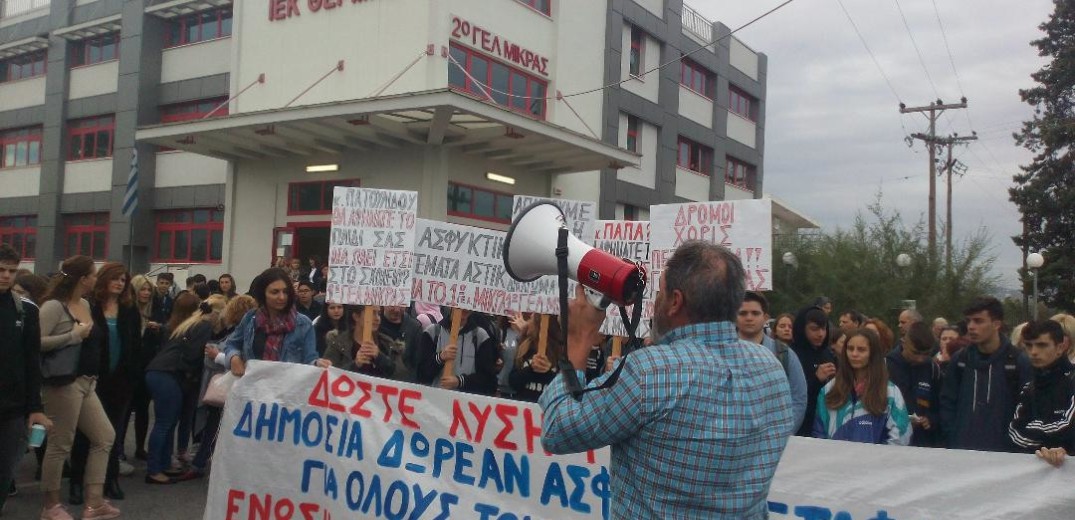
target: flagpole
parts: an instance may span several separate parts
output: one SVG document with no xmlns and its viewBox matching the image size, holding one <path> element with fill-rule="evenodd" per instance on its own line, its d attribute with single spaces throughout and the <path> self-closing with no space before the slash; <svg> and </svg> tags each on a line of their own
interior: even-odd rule
<svg viewBox="0 0 1075 520">
<path fill-rule="evenodd" d="M 138 193 L 137 189 L 138 179 L 138 155 L 137 148 L 132 148 L 131 166 L 128 177 L 124 198 L 122 212 L 124 216 L 128 219 L 129 230 L 128 237 L 128 257 L 127 266 L 128 272 L 133 271 L 133 264 L 134 248 L 133 250 L 134 220 L 133 216 L 138 204 Z"/>
</svg>

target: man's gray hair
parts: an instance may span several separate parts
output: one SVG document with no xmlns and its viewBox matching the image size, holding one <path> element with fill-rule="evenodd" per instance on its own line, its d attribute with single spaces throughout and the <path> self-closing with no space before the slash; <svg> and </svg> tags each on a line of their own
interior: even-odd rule
<svg viewBox="0 0 1075 520">
<path fill-rule="evenodd" d="M 664 272 L 666 287 L 666 299 L 675 290 L 679 290 L 684 296 L 685 309 L 691 323 L 735 321 L 745 294 L 745 273 L 739 258 L 726 247 L 695 240 L 683 242 L 668 261 Z"/>
<path fill-rule="evenodd" d="M 922 314 L 916 309 L 905 309 L 903 312 L 907 313 L 908 318 L 913 322 L 923 322 L 924 318 Z"/>
</svg>

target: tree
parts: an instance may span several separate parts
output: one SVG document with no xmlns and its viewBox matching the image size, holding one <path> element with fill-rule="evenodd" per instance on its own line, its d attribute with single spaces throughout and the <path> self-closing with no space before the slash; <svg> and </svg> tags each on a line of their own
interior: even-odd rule
<svg viewBox="0 0 1075 520">
<path fill-rule="evenodd" d="M 787 237 L 776 244 L 774 271 L 775 290 L 770 296 L 773 312 L 793 312 L 812 303 L 816 297 L 823 295 L 833 299 L 836 313 L 854 309 L 872 317 L 878 317 L 893 325 L 905 300 L 915 300 L 917 308 L 928 318 L 944 316 L 953 321 L 960 318 L 963 307 L 976 296 L 994 294 L 998 279 L 992 275 L 993 258 L 989 253 L 990 236 L 982 229 L 954 245 L 951 273 L 946 272 L 943 259 L 930 258 L 923 221 L 909 227 L 898 212 L 889 212 L 883 209 L 879 193 L 877 199 L 856 217 L 850 228 L 819 234 Z M 790 268 L 779 260 L 789 250 L 795 255 L 798 265 Z M 901 254 L 908 254 L 913 262 L 906 268 L 898 267 L 896 259 Z"/>
<path fill-rule="evenodd" d="M 1039 55 L 1051 60 L 1031 76 L 1038 86 L 1020 91 L 1021 99 L 1035 108 L 1033 120 L 1024 122 L 1021 132 L 1013 136 L 1017 143 L 1035 154 L 1032 163 L 1021 167 L 1022 173 L 1013 177 L 1017 186 L 1010 190 L 1010 198 L 1021 210 L 1024 233 L 1012 239 L 1025 253 L 1042 252 L 1046 263 L 1039 273 L 1040 296 L 1048 306 L 1075 312 L 1075 225 L 1075 93 L 1075 0 L 1054 0 L 1055 10 L 1048 21 L 1039 26 L 1046 36 L 1030 43 L 1039 49 Z M 1027 269 L 1021 269 L 1026 294 L 1029 282 Z"/>
</svg>

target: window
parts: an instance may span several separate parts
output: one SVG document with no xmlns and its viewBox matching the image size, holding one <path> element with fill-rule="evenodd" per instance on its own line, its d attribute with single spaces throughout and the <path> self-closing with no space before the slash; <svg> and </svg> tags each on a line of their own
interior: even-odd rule
<svg viewBox="0 0 1075 520">
<path fill-rule="evenodd" d="M 640 220 L 641 213 L 639 207 L 629 204 L 623 204 L 623 220 L 630 221 L 636 221 Z"/>
<path fill-rule="evenodd" d="M 41 136 L 41 127 L 30 127 L 5 131 L 0 131 L 0 168 L 9 168 L 40 164 Z"/>
<path fill-rule="evenodd" d="M 193 209 L 191 210 L 169 210 L 156 212 L 155 235 L 155 254 L 154 261 L 160 262 L 179 263 L 195 262 L 200 263 L 219 263 L 222 259 L 223 225 L 223 211 L 212 209 Z"/>
<path fill-rule="evenodd" d="M 643 60 L 645 45 L 645 33 L 639 28 L 631 26 L 631 36 L 629 72 L 632 76 L 637 76 L 641 75 L 643 67 Z"/>
<path fill-rule="evenodd" d="M 339 180 L 334 180 L 290 183 L 288 187 L 288 215 L 305 215 L 330 214 L 332 210 L 334 188 L 338 186 L 355 187 L 360 187 L 360 180 L 356 179 Z"/>
<path fill-rule="evenodd" d="M 13 81 L 35 77 L 44 75 L 46 70 L 46 51 L 42 50 L 10 58 L 6 60 L 0 61 L 0 82 Z"/>
<path fill-rule="evenodd" d="M 729 84 L 729 110 L 751 121 L 756 121 L 756 110 L 755 112 L 756 99 L 737 87 Z"/>
<path fill-rule="evenodd" d="M 523 4 L 529 6 L 535 10 L 540 12 L 546 15 L 551 15 L 551 0 L 516 0 Z"/>
<path fill-rule="evenodd" d="M 681 60 L 681 73 L 680 84 L 708 98 L 713 98 L 713 86 L 715 82 L 715 77 L 712 73 L 697 63 L 689 59 L 685 58 Z"/>
<path fill-rule="evenodd" d="M 232 8 L 227 7 L 179 17 L 169 22 L 165 36 L 165 47 L 172 47 L 230 36 L 232 31 Z"/>
<path fill-rule="evenodd" d="M 682 137 L 680 137 L 678 143 L 677 166 L 708 176 L 712 174 L 713 156 L 713 152 L 711 148 Z"/>
<path fill-rule="evenodd" d="M 753 191 L 756 167 L 728 156 L 726 166 L 726 183 L 739 187 L 748 191 Z"/>
<path fill-rule="evenodd" d="M 631 115 L 627 115 L 627 126 L 626 149 L 632 152 L 638 153 L 638 141 L 640 134 L 640 122 L 638 117 Z"/>
<path fill-rule="evenodd" d="M 114 115 L 109 115 L 70 121 L 68 125 L 68 130 L 70 145 L 68 160 L 74 161 L 79 160 L 111 157 L 114 132 Z"/>
<path fill-rule="evenodd" d="M 473 81 L 453 63 L 449 65 L 449 83 L 452 88 L 468 93 L 518 112 L 540 119 L 545 119 L 547 83 L 475 51 L 453 44 L 450 51 L 453 59 L 465 68 L 467 73 L 483 85 Z M 513 94 L 510 97 L 492 90 Z"/>
<path fill-rule="evenodd" d="M 163 106 L 160 109 L 160 117 L 161 123 L 169 123 L 201 119 L 212 112 L 212 117 L 219 117 L 229 115 L 229 109 L 227 105 L 221 106 L 219 110 L 213 111 L 215 109 L 226 101 L 227 97 L 220 97 Z"/>
<path fill-rule="evenodd" d="M 7 244 L 14 248 L 24 260 L 35 258 L 37 222 L 36 216 L 9 216 L 0 218 L 0 243 Z"/>
<path fill-rule="evenodd" d="M 72 58 L 71 65 L 72 67 L 95 64 L 118 59 L 120 37 L 119 32 L 114 32 L 103 35 L 85 39 L 72 44 Z"/>
<path fill-rule="evenodd" d="M 86 213 L 84 214 L 73 214 L 64 216 L 65 236 L 65 256 L 84 255 L 89 256 L 96 260 L 107 260 L 108 225 L 109 213 Z"/>
<path fill-rule="evenodd" d="M 512 215 L 513 195 L 461 184 L 450 182 L 447 191 L 448 215 L 488 221 L 505 224 L 510 224 Z"/>
</svg>

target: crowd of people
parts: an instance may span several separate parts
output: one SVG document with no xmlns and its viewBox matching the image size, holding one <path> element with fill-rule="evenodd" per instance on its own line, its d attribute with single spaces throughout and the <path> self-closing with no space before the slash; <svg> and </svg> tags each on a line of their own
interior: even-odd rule
<svg viewBox="0 0 1075 520">
<path fill-rule="evenodd" d="M 12 475 L 27 449 L 27 428 L 36 424 L 48 429 L 45 444 L 36 449 L 44 498 L 41 520 L 71 520 L 67 505 L 81 506 L 84 520 L 118 518 L 121 511 L 111 502 L 125 499 L 118 476 L 132 472 L 124 451 L 129 421 L 134 418 L 135 457 L 146 461 L 145 483 L 163 486 L 208 474 L 222 409 L 203 402 L 210 381 L 227 371 L 240 378 L 250 360 L 300 363 L 472 393 L 541 403 L 546 409 L 561 401 L 560 363 L 567 360 L 590 382 L 626 363 L 624 381 L 642 377 L 647 363 L 669 363 L 646 344 L 691 342 L 691 334 L 762 347 L 778 362 L 787 386 L 771 384 L 772 372 L 753 382 L 786 393 L 778 403 L 763 404 L 772 420 L 764 440 L 774 445 L 791 434 L 848 441 L 996 451 L 1028 451 L 1056 465 L 1075 450 L 1075 376 L 1071 359 L 1075 318 L 1063 315 L 1022 325 L 1008 335 L 1001 304 L 993 298 L 976 298 L 953 327 L 941 317 L 928 324 L 914 309 L 902 312 L 895 332 L 882 320 L 851 310 L 833 316 L 833 303 L 824 297 L 796 313 L 770 318 L 769 303 L 760 293 L 729 291 L 737 301 L 728 304 L 715 294 L 694 306 L 676 307 L 670 292 L 660 292 L 650 340 L 614 356 L 614 338 L 596 334 L 563 338 L 558 317 L 521 314 L 502 318 L 464 310 L 457 342 L 450 343 L 453 309 L 418 303 L 408 307 L 372 307 L 373 322 L 364 321 L 365 306 L 325 302 L 325 273 L 319 259 L 281 261 L 252 280 L 246 293 L 228 273 L 212 281 L 194 274 L 179 291 L 173 274 L 133 275 L 119 262 L 98 266 L 88 256 L 69 257 L 49 279 L 17 269 L 20 259 L 12 248 L 0 246 L 0 407 L 0 487 L 14 489 Z M 567 450 L 629 431 L 632 425 L 615 425 L 626 429 L 588 436 L 577 445 L 556 438 L 556 428 L 548 428 L 545 448 Z M 698 389 L 717 380 L 691 373 L 677 376 L 684 389 Z M 721 354 L 728 363 L 757 363 L 747 348 L 740 354 Z M 714 413 L 738 413 L 722 404 L 691 395 Z M 676 356 L 707 356 L 689 345 Z M 60 500 L 63 476 L 69 475 L 67 501 Z M 697 255 L 733 261 L 703 248 Z"/>
</svg>

